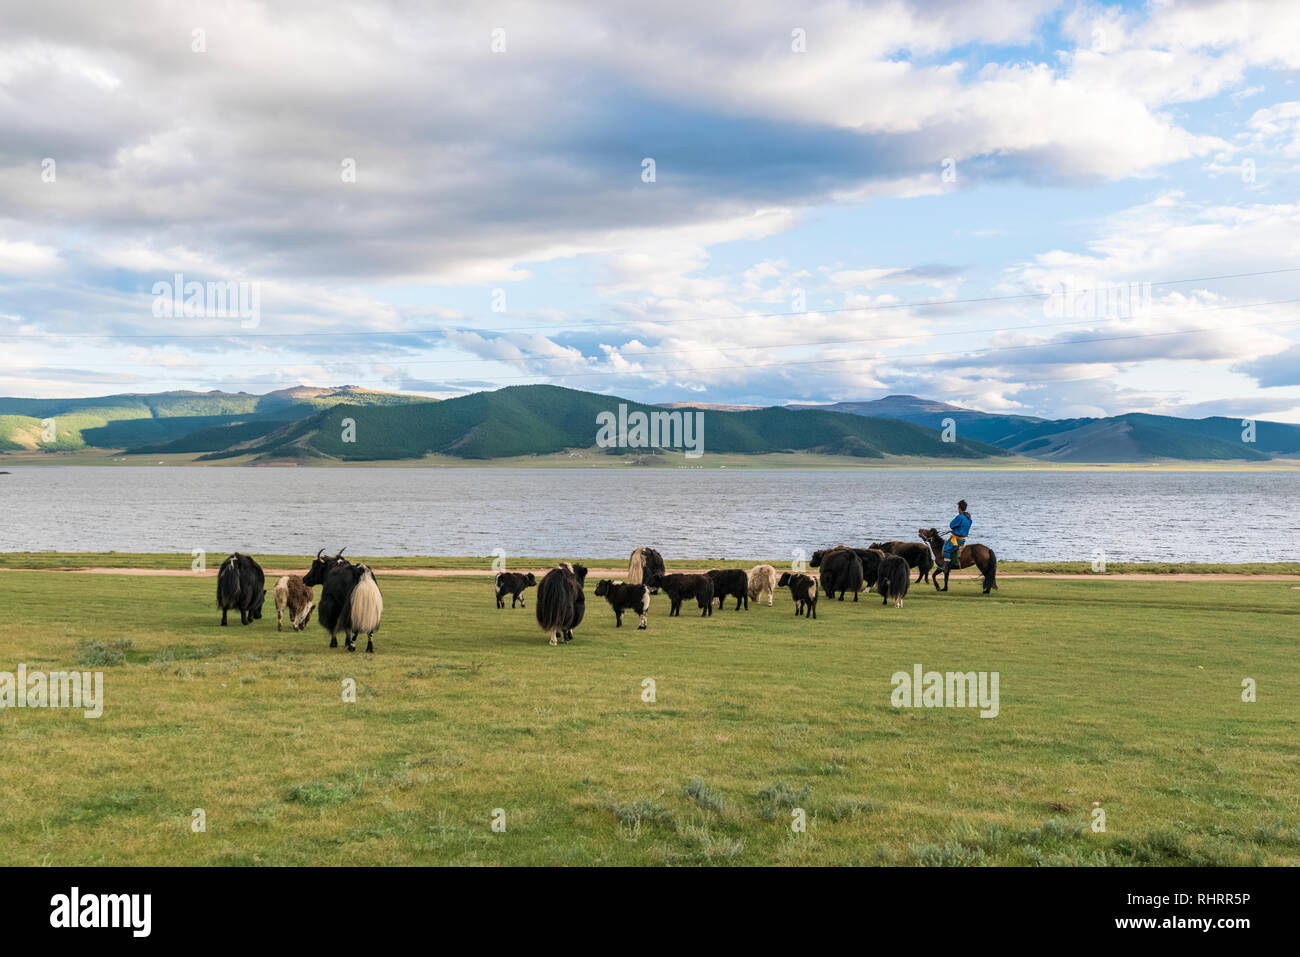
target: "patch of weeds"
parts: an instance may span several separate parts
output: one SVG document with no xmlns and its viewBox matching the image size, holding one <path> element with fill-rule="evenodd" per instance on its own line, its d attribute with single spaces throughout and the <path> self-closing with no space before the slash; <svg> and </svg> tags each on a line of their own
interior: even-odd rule
<svg viewBox="0 0 1300 957">
<path fill-rule="evenodd" d="M 302 804 L 309 807 L 325 807 L 337 805 L 355 799 L 362 792 L 358 783 L 341 783 L 329 781 L 318 781 L 290 788 L 286 793 L 285 802 Z"/>
<path fill-rule="evenodd" d="M 613 813 L 623 826 L 639 829 L 642 825 L 672 821 L 672 814 L 663 804 L 645 797 L 639 797 L 633 804 L 624 806 L 613 804 L 606 805 L 605 809 Z"/>
<path fill-rule="evenodd" d="M 988 859 L 982 848 L 970 847 L 959 842 L 949 841 L 941 845 L 930 843 L 909 845 L 909 849 L 917 863 L 924 867 L 982 866 L 988 863 Z"/>
<path fill-rule="evenodd" d="M 82 824 L 91 823 L 115 816 L 126 816 L 143 813 L 152 810 L 157 803 L 157 796 L 150 789 L 134 789 L 136 790 L 116 791 L 90 796 L 79 802 L 65 807 L 55 819 L 60 823 L 73 823 Z"/>
<path fill-rule="evenodd" d="M 77 663 L 83 667 L 108 667 L 124 664 L 126 652 L 134 648 L 134 642 L 130 639 L 111 642 L 105 642 L 83 639 L 78 643 L 79 655 Z"/>
<path fill-rule="evenodd" d="M 725 805 L 721 797 L 714 792 L 701 780 L 693 777 L 683 788 L 683 795 L 704 810 L 721 814 L 724 810 Z"/>
<path fill-rule="evenodd" d="M 801 789 L 794 789 L 779 780 L 773 787 L 761 790 L 757 795 L 760 813 L 765 820 L 774 820 L 781 815 L 781 810 L 806 806 L 810 797 L 810 789 L 806 786 Z"/>
<path fill-rule="evenodd" d="M 844 798 L 836 801 L 827 811 L 828 816 L 834 823 L 855 818 L 861 815 L 869 814 L 877 809 L 870 800 L 861 800 L 854 798 Z"/>
<path fill-rule="evenodd" d="M 677 834 L 684 846 L 681 852 L 669 852 L 667 856 L 668 862 L 711 864 L 722 864 L 732 862 L 743 853 L 745 841 L 714 832 L 707 827 L 695 825 L 678 826 Z"/>
</svg>

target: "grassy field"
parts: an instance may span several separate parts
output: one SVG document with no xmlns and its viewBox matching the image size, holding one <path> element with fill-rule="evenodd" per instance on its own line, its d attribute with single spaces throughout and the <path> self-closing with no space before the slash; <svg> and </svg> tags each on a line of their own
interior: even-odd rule
<svg viewBox="0 0 1300 957">
<path fill-rule="evenodd" d="M 381 578 L 387 609 L 374 656 L 329 649 L 322 629 L 275 634 L 273 609 L 253 626 L 219 628 L 212 579 L 5 571 L 0 577 L 9 646 L 0 670 L 103 670 L 106 704 L 99 720 L 62 710 L 0 710 L 0 748 L 11 772 L 0 814 L 6 864 L 1300 864 L 1300 674 L 1295 667 L 1300 591 L 1290 582 L 1219 583 L 1013 580 L 987 599 L 964 577 L 944 597 L 916 586 L 901 611 L 872 602 L 822 603 L 817 621 L 795 619 L 787 595 L 768 606 L 669 620 L 664 597 L 655 598 L 648 632 L 615 628 L 610 610 L 588 590 L 588 615 L 571 646 L 549 647 L 528 610 L 496 610 L 482 578 Z M 919 662 L 927 669 L 999 672 L 1000 714 L 982 720 L 974 709 L 895 709 L 890 676 Z M 1107 813 L 1104 834 L 1088 827 L 1095 802 Z M 1258 682 L 1258 702 L 1241 701 L 1243 678 Z M 792 808 L 807 812 L 807 832 L 791 831 Z M 344 680 L 356 680 L 356 703 L 342 701 Z M 190 828 L 195 808 L 205 811 L 206 832 Z M 647 677 L 656 683 L 656 701 L 642 700 Z M 490 826 L 497 808 L 504 810 L 505 832 Z"/>
<path fill-rule="evenodd" d="M 1218 563 L 1108 562 L 1105 572 L 1094 572 L 1089 562 L 1079 561 L 1022 562 L 999 561 L 999 575 L 1035 573 L 1084 575 L 1091 578 L 1112 577 L 1131 573 L 1170 574 L 1300 575 L 1300 562 Z M 191 554 L 175 553 L 92 552 L 50 552 L 0 552 L 0 568 L 73 570 L 92 568 L 120 568 L 183 571 L 190 569 L 193 561 Z M 357 556 L 350 557 L 381 569 L 420 569 L 489 571 L 492 565 L 492 556 Z M 255 556 L 265 569 L 299 569 L 305 572 L 313 557 L 302 555 L 271 555 L 259 553 Z M 747 568 L 759 561 L 737 562 L 720 557 L 693 559 L 670 558 L 671 566 L 681 569 L 718 567 L 720 562 Z M 511 570 L 538 570 L 552 567 L 564 557 L 511 557 Z M 626 556 L 586 559 L 590 568 L 625 568 L 628 560 Z M 789 559 L 763 559 L 780 568 Z M 953 572 L 954 576 L 974 574 L 974 568 L 961 572 Z M 225 556 L 208 556 L 215 565 Z"/>
</svg>

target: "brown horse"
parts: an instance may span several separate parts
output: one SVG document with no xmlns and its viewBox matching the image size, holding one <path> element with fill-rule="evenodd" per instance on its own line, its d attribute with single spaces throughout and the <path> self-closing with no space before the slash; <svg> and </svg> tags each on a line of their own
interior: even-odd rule
<svg viewBox="0 0 1300 957">
<path fill-rule="evenodd" d="M 993 550 L 982 544 L 974 543 L 961 546 L 958 555 L 958 568 L 963 569 L 975 565 L 983 575 L 983 594 L 988 594 L 990 590 L 997 588 L 996 579 L 997 558 Z M 944 536 L 935 528 L 917 530 L 919 535 L 930 547 L 936 562 L 933 580 L 936 590 L 947 591 L 950 567 L 943 557 L 944 543 Z M 944 580 L 942 590 L 939 586 L 938 575 L 941 569 Z"/>
</svg>

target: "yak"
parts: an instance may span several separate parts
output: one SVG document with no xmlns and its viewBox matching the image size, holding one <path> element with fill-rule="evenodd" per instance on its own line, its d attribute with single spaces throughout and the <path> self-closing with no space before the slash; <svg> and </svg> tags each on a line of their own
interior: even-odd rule
<svg viewBox="0 0 1300 957">
<path fill-rule="evenodd" d="M 774 567 L 767 564 L 761 564 L 756 566 L 748 572 L 749 596 L 750 601 L 758 602 L 761 594 L 766 591 L 770 608 L 773 604 L 774 591 L 777 586 L 777 575 Z"/>
<path fill-rule="evenodd" d="M 262 569 L 254 559 L 236 552 L 225 559 L 219 569 L 217 579 L 217 592 L 218 606 L 222 612 L 221 626 L 226 626 L 228 610 L 239 610 L 242 625 L 248 625 L 254 620 L 261 619 L 265 593 L 265 577 Z"/>
<path fill-rule="evenodd" d="M 778 583 L 778 587 L 789 587 L 795 606 L 795 615 L 816 618 L 816 607 L 818 595 L 818 583 L 816 578 L 799 573 L 784 572 Z"/>
<path fill-rule="evenodd" d="M 855 551 L 842 545 L 829 549 L 814 552 L 809 563 L 811 567 L 821 567 L 821 584 L 827 595 L 833 598 L 839 592 L 839 601 L 843 601 L 846 592 L 852 591 L 856 603 L 864 580 L 862 561 Z"/>
<path fill-rule="evenodd" d="M 901 556 L 890 554 L 883 559 L 876 586 L 878 593 L 882 595 L 882 605 L 887 605 L 892 598 L 896 608 L 902 608 L 904 597 L 908 591 L 910 579 L 910 570 L 907 560 Z"/>
<path fill-rule="evenodd" d="M 627 579 L 627 584 L 647 584 L 651 589 L 651 594 L 658 594 L 658 583 L 665 573 L 665 566 L 661 554 L 656 550 L 647 546 L 642 546 L 634 550 L 630 557 Z"/>
<path fill-rule="evenodd" d="M 503 572 L 496 575 L 495 588 L 496 605 L 498 609 L 504 608 L 504 597 L 509 594 L 512 598 L 511 608 L 516 607 L 516 601 L 519 606 L 526 607 L 522 593 L 528 588 L 536 585 L 536 580 L 533 573 L 519 573 Z"/>
<path fill-rule="evenodd" d="M 380 626 L 383 607 L 382 595 L 371 569 L 364 564 L 352 563 L 342 557 L 342 550 L 334 557 L 325 557 L 321 549 L 307 574 L 303 576 L 303 583 L 308 586 L 322 585 L 322 590 L 318 610 L 318 621 L 331 635 L 330 648 L 338 647 L 337 634 L 343 632 L 348 652 L 355 652 L 357 636 L 362 632 L 367 633 L 368 641 L 366 652 L 373 653 L 373 634 Z"/>
<path fill-rule="evenodd" d="M 736 597 L 736 610 L 740 610 L 743 602 L 744 608 L 748 611 L 749 599 L 749 582 L 748 575 L 742 569 L 719 569 L 706 572 L 707 576 L 712 580 L 714 589 L 714 598 L 721 609 L 727 597 Z"/>
<path fill-rule="evenodd" d="M 868 547 L 903 557 L 909 566 L 918 569 L 917 583 L 928 580 L 935 562 L 929 545 L 919 542 L 892 541 L 885 543 L 873 543 Z"/>
<path fill-rule="evenodd" d="M 645 584 L 620 584 L 608 579 L 599 581 L 594 592 L 597 597 L 605 597 L 616 616 L 616 627 L 621 627 L 624 613 L 629 610 L 634 611 L 639 615 L 638 630 L 647 630 L 647 614 L 650 606 L 651 588 Z"/>
<path fill-rule="evenodd" d="M 659 581 L 659 587 L 671 598 L 670 616 L 680 616 L 681 606 L 685 599 L 694 597 L 701 611 L 701 617 L 711 616 L 714 591 L 713 581 L 708 575 L 676 573 L 662 576 Z"/>
<path fill-rule="evenodd" d="M 279 577 L 274 589 L 274 596 L 277 613 L 277 632 L 282 631 L 282 616 L 288 609 L 292 631 L 302 631 L 310 621 L 314 605 L 312 589 L 303 583 L 302 578 L 296 574 Z"/>
<path fill-rule="evenodd" d="M 561 564 L 547 573 L 539 584 L 535 607 L 537 621 L 542 630 L 549 635 L 549 645 L 556 646 L 561 639 L 567 643 L 573 639 L 573 631 L 582 621 L 585 614 L 585 598 L 583 590 L 588 569 L 582 565 L 566 563 Z"/>
</svg>

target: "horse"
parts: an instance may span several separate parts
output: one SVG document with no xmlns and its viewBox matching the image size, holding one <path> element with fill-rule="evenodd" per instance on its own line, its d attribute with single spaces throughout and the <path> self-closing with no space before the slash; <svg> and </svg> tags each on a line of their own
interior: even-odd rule
<svg viewBox="0 0 1300 957">
<path fill-rule="evenodd" d="M 961 546 L 957 562 L 959 570 L 975 565 L 983 576 L 983 594 L 987 595 L 991 589 L 997 589 L 996 579 L 997 559 L 993 550 L 984 544 L 972 543 Z M 935 528 L 917 530 L 919 535 L 929 546 L 935 558 L 936 566 L 933 576 L 933 581 L 936 591 L 947 591 L 950 567 L 943 557 L 944 544 L 944 536 Z M 943 588 L 939 588 L 938 573 L 941 567 L 944 579 Z"/>
</svg>

